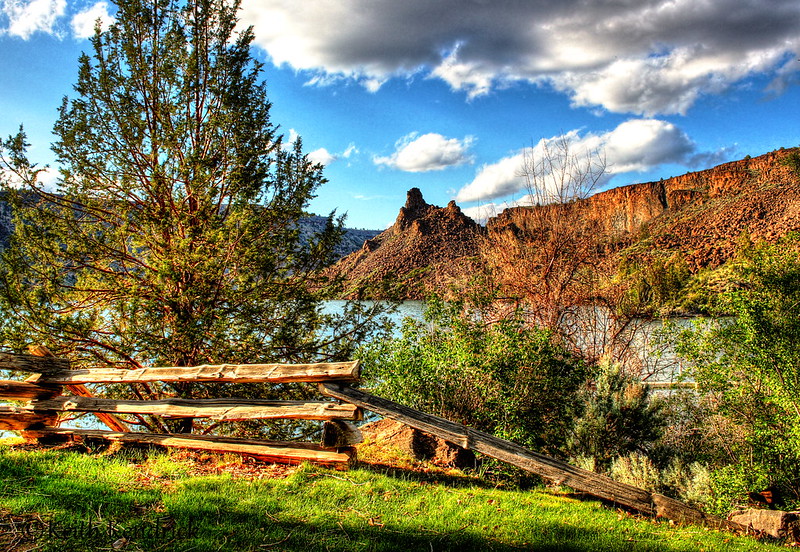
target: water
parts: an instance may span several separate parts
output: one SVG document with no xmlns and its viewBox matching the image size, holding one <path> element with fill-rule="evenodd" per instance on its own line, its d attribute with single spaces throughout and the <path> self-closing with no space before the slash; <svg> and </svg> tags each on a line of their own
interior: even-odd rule
<svg viewBox="0 0 800 552">
<path fill-rule="evenodd" d="M 425 305 L 424 301 L 414 300 L 410 300 L 399 303 L 396 310 L 388 315 L 391 321 L 398 327 L 407 316 L 418 320 L 422 320 Z M 327 314 L 337 313 L 342 311 L 347 301 L 343 300 L 334 300 L 326 302 L 323 308 L 323 312 Z M 362 301 L 362 304 L 369 306 L 381 302 L 379 301 Z"/>
</svg>

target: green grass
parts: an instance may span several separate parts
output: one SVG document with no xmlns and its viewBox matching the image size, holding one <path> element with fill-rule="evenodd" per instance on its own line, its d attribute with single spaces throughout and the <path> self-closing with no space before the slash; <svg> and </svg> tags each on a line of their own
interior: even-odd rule
<svg viewBox="0 0 800 552">
<path fill-rule="evenodd" d="M 547 492 L 497 489 L 475 478 L 401 470 L 389 470 L 366 466 L 348 471 L 331 471 L 309 466 L 288 470 L 274 477 L 236 459 L 192 461 L 184 454 L 122 453 L 103 455 L 62 451 L 18 450 L 0 445 L 0 544 L 7 550 L 114 550 L 251 551 L 264 550 L 311 551 L 412 551 L 555 550 L 574 551 L 621 550 L 643 551 L 752 550 L 770 549 L 774 546 L 751 539 L 691 526 L 681 527 L 623 514 L 598 503 Z M 205 474 L 196 474 L 199 465 Z"/>
</svg>

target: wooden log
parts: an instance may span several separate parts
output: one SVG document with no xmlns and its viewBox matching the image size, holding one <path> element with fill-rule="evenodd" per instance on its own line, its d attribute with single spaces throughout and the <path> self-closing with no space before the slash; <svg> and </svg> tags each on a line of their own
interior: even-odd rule
<svg viewBox="0 0 800 552">
<path fill-rule="evenodd" d="M 69 360 L 55 357 L 45 357 L 28 354 L 22 354 L 0 353 L 0 370 L 10 370 L 45 374 L 69 370 L 70 364 Z"/>
<path fill-rule="evenodd" d="M 707 514 L 691 507 L 679 501 L 654 492 L 651 496 L 655 506 L 655 512 L 658 517 L 663 517 L 674 521 L 678 523 L 688 523 L 708 526 L 713 528 L 726 530 L 741 533 L 748 533 L 748 528 L 744 525 L 728 520 Z"/>
<path fill-rule="evenodd" d="M 52 398 L 61 394 L 61 386 L 49 385 L 40 385 L 28 382 L 5 380 L 0 381 L 0 400 L 24 400 Z"/>
<path fill-rule="evenodd" d="M 127 431 L 128 429 L 125 423 L 114 415 L 100 413 L 95 415 L 99 420 L 112 430 L 117 431 Z M 43 345 L 32 345 L 28 347 L 32 356 L 51 359 L 55 358 L 54 354 Z M 82 384 L 67 385 L 67 389 L 78 396 L 85 397 L 92 397 L 92 393 Z M 34 377 L 36 378 L 29 378 L 29 382 L 40 383 L 41 374 Z"/>
<path fill-rule="evenodd" d="M 67 370 L 52 372 L 42 376 L 38 382 L 53 384 L 118 383 L 169 382 L 220 382 L 253 383 L 318 382 L 329 381 L 358 381 L 360 370 L 358 361 L 351 362 L 304 364 L 290 364 L 204 365 L 193 367 L 156 367 L 136 369 L 97 369 Z"/>
<path fill-rule="evenodd" d="M 83 439 L 99 439 L 132 443 L 157 445 L 169 447 L 210 451 L 220 453 L 232 453 L 256 457 L 266 461 L 281 463 L 297 464 L 308 462 L 324 465 L 339 465 L 348 463 L 353 455 L 351 450 L 340 451 L 332 450 L 309 443 L 279 442 L 250 440 L 181 434 L 160 434 L 115 432 L 96 430 L 64 429 L 46 428 L 38 431 L 42 436 L 73 435 Z"/>
<path fill-rule="evenodd" d="M 356 420 L 361 418 L 361 410 L 353 405 L 319 401 L 274 401 L 250 399 L 170 399 L 149 401 L 109 399 L 67 396 L 43 400 L 33 401 L 25 408 L 35 411 L 40 410 L 51 410 L 102 413 L 149 414 L 174 418 L 210 418 L 218 420 L 233 421 L 255 419 L 293 419 L 326 420 L 343 419 Z"/>
<path fill-rule="evenodd" d="M 613 480 L 605 476 L 575 467 L 552 458 L 526 449 L 516 444 L 433 415 L 426 414 L 393 402 L 341 384 L 322 383 L 319 388 L 324 394 L 349 402 L 439 437 L 465 448 L 473 450 L 537 474 L 555 482 L 647 514 L 653 514 L 653 506 L 649 492 Z"/>
<path fill-rule="evenodd" d="M 703 513 L 676 500 L 615 481 L 605 476 L 575 467 L 545 455 L 530 451 L 516 444 L 433 415 L 426 414 L 393 402 L 341 384 L 324 383 L 319 385 L 321 393 L 352 403 L 420 430 L 440 437 L 451 442 L 521 468 L 556 482 L 605 500 L 636 510 L 645 514 L 666 517 L 678 522 L 699 523 L 708 526 L 746 533 L 746 527 Z"/>
<path fill-rule="evenodd" d="M 361 432 L 354 424 L 348 422 L 337 420 L 332 421 L 326 421 L 323 426 L 323 431 L 321 443 L 323 447 L 350 447 L 363 441 L 363 436 Z"/>
</svg>

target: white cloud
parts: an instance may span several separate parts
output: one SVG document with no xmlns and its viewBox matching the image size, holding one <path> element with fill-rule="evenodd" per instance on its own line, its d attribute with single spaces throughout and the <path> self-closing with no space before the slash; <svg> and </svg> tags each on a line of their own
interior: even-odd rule
<svg viewBox="0 0 800 552">
<path fill-rule="evenodd" d="M 330 153 L 326 148 L 320 148 L 307 154 L 309 160 L 314 163 L 318 163 L 322 165 L 327 165 L 331 163 L 337 159 L 335 155 Z"/>
<path fill-rule="evenodd" d="M 428 133 L 421 136 L 417 133 L 412 133 L 399 140 L 396 144 L 396 151 L 388 157 L 375 157 L 374 161 L 376 165 L 383 165 L 403 171 L 410 172 L 425 172 L 439 170 L 472 162 L 472 157 L 468 154 L 469 149 L 474 141 L 474 137 L 468 136 L 461 140 L 454 138 L 447 138 L 437 133 Z"/>
<path fill-rule="evenodd" d="M 0 30 L 0 34 L 7 34 L 27 40 L 36 32 L 54 33 L 56 21 L 66 12 L 66 0 L 33 0 L 29 1 L 19 0 L 0 0 L 0 15 L 8 20 L 8 27 Z"/>
<path fill-rule="evenodd" d="M 341 157 L 345 158 L 349 158 L 360 153 L 359 149 L 356 147 L 354 143 L 350 143 L 343 153 L 342 152 Z"/>
<path fill-rule="evenodd" d="M 643 172 L 665 163 L 682 163 L 690 166 L 716 158 L 718 154 L 696 151 L 696 144 L 681 130 L 672 123 L 655 119 L 634 119 L 623 122 L 613 130 L 602 134 L 589 133 L 582 136 L 575 129 L 564 136 L 569 143 L 570 151 L 580 158 L 588 152 L 597 152 L 605 158 L 607 175 L 614 175 L 632 172 Z M 490 200 L 526 191 L 526 182 L 523 177 L 524 152 L 520 150 L 492 164 L 484 165 L 473 180 L 458 191 L 455 199 L 460 202 L 469 202 Z M 541 156 L 544 147 L 556 144 L 562 137 L 557 136 L 541 141 L 533 147 L 534 155 Z M 518 201 L 530 202 L 530 198 L 524 198 Z"/>
<path fill-rule="evenodd" d="M 469 202 L 495 198 L 516 193 L 525 186 L 521 174 L 523 159 L 522 151 L 493 163 L 482 166 L 474 180 L 462 188 L 456 196 L 456 202 Z"/>
<path fill-rule="evenodd" d="M 569 95 L 576 106 L 599 106 L 610 111 L 653 116 L 660 113 L 684 113 L 703 95 L 720 93 L 739 81 L 755 75 L 775 79 L 775 90 L 798 74 L 797 64 L 787 65 L 787 60 L 800 56 L 800 3 L 795 0 L 772 0 L 767 8 L 761 0 L 643 0 L 635 2 L 585 2 L 581 0 L 544 0 L 539 2 L 430 0 L 316 0 L 310 10 L 307 3 L 278 0 L 243 0 L 242 22 L 255 25 L 256 42 L 268 52 L 274 62 L 311 72 L 310 82 L 321 84 L 349 78 L 375 92 L 387 79 L 418 74 L 441 80 L 474 98 L 511 82 L 525 82 L 551 86 Z"/>
<path fill-rule="evenodd" d="M 101 29 L 106 30 L 114 22 L 114 18 L 109 14 L 107 2 L 101 1 L 73 16 L 71 23 L 73 33 L 76 38 L 88 38 L 94 36 L 96 22 L 100 20 Z"/>
<path fill-rule="evenodd" d="M 601 146 L 605 152 L 609 165 L 609 172 L 615 174 L 646 171 L 663 163 L 687 161 L 695 151 L 696 145 L 686 134 L 672 123 L 654 119 L 637 119 L 623 122 L 612 131 L 600 137 Z"/>
</svg>

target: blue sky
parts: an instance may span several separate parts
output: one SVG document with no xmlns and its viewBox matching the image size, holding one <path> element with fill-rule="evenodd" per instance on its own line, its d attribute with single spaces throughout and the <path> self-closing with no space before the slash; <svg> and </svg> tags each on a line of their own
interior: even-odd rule
<svg viewBox="0 0 800 552">
<path fill-rule="evenodd" d="M 242 0 L 241 23 L 253 26 L 256 38 L 252 55 L 263 61 L 273 117 L 288 138 L 299 134 L 311 157 L 324 164 L 328 181 L 311 206 L 316 213 L 347 212 L 349 227 L 382 229 L 393 222 L 409 188 L 419 187 L 428 202 L 444 206 L 451 198 L 476 219 L 527 199 L 520 173 L 520 152 L 566 134 L 575 150 L 601 150 L 608 163 L 607 187 L 663 178 L 800 143 L 800 3 L 795 0 L 549 0 L 529 1 L 507 0 Z M 112 21 L 115 8 L 107 2 L 61 0 L 0 0 L 0 134 L 7 136 L 24 124 L 32 144 L 31 157 L 42 164 L 51 163 L 51 131 L 62 96 L 71 94 L 80 53 L 89 50 L 88 36 L 95 20 Z"/>
</svg>

